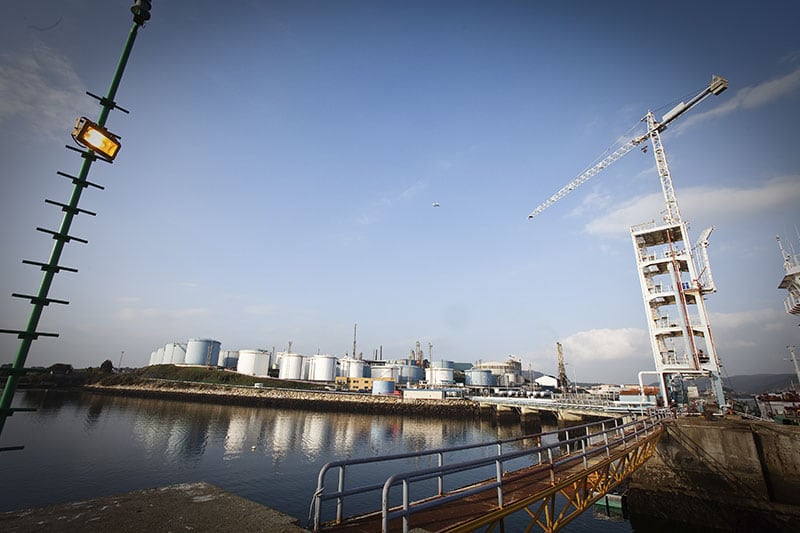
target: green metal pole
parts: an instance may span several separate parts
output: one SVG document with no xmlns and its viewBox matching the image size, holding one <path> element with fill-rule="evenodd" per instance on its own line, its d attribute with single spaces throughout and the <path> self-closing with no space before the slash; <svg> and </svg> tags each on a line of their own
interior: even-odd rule
<svg viewBox="0 0 800 533">
<path fill-rule="evenodd" d="M 47 298 L 55 274 L 59 271 L 59 263 L 65 243 L 69 241 L 69 231 L 74 217 L 78 212 L 77 207 L 83 190 L 87 185 L 87 176 L 94 160 L 93 153 L 89 149 L 84 156 L 84 160 L 74 186 L 68 206 L 65 210 L 58 233 L 53 236 L 55 240 L 47 265 L 42 267 L 44 273 L 36 298 L 32 300 L 33 306 L 25 331 L 19 335 L 21 339 L 15 360 L 6 381 L 0 400 L 0 433 L 1 435 L 7 417 L 14 413 L 11 406 L 19 378 L 22 373 L 32 342 L 39 336 L 37 329 L 44 307 L 50 303 Z M 101 101 L 102 108 L 97 123 L 104 127 L 110 112 L 115 106 L 114 99 L 117 91 L 140 25 L 135 21 L 130 31 L 106 96 Z"/>
</svg>

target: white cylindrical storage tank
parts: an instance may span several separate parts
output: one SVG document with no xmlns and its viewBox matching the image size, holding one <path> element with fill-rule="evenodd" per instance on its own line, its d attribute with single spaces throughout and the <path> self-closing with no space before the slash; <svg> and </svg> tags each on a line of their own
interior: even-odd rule
<svg viewBox="0 0 800 533">
<path fill-rule="evenodd" d="M 221 352 L 220 360 L 222 368 L 236 370 L 238 365 L 239 354 L 239 350 L 226 350 Z"/>
<path fill-rule="evenodd" d="M 297 354 L 284 354 L 281 359 L 279 373 L 279 379 L 291 379 L 295 380 L 302 379 L 303 374 L 304 356 Z"/>
<path fill-rule="evenodd" d="M 402 364 L 398 366 L 399 375 L 397 382 L 402 384 L 417 383 L 424 379 L 424 369 L 420 366 L 408 364 Z"/>
<path fill-rule="evenodd" d="M 352 360 L 346 357 L 339 360 L 339 364 L 336 373 L 337 376 L 349 377 L 349 372 L 351 361 Z"/>
<path fill-rule="evenodd" d="M 389 380 L 379 379 L 381 380 L 373 380 L 372 385 L 372 395 L 392 395 L 395 391 L 395 381 Z"/>
<path fill-rule="evenodd" d="M 454 368 L 432 368 L 426 370 L 427 381 L 433 386 L 445 385 L 454 383 Z"/>
<path fill-rule="evenodd" d="M 220 350 L 218 359 L 217 366 L 223 368 L 236 368 L 236 363 L 238 360 L 238 350 Z M 229 359 L 233 359 L 232 366 L 228 361 Z"/>
<path fill-rule="evenodd" d="M 270 352 L 262 350 L 239 350 L 236 369 L 238 373 L 255 376 L 267 376 L 270 366 Z"/>
<path fill-rule="evenodd" d="M 330 355 L 314 355 L 311 359 L 309 374 L 308 379 L 312 381 L 323 381 L 330 382 L 335 381 L 337 357 Z"/>
<path fill-rule="evenodd" d="M 160 364 L 160 360 L 156 357 L 158 357 L 158 352 L 156 351 L 152 351 L 151 354 L 150 358 L 149 365 L 155 365 Z"/>
<path fill-rule="evenodd" d="M 496 385 L 490 370 L 486 369 L 479 369 L 473 368 L 465 371 L 465 384 L 471 386 L 488 387 Z"/>
<path fill-rule="evenodd" d="M 165 348 L 162 346 L 157 349 L 157 354 L 156 358 L 158 362 L 156 363 L 159 364 L 165 364 L 164 358 L 164 354 Z"/>
<path fill-rule="evenodd" d="M 212 339 L 206 339 L 197 338 L 188 340 L 186 351 L 185 364 L 189 365 L 208 366 L 216 366 L 219 358 L 220 342 Z"/>
<path fill-rule="evenodd" d="M 186 347 L 179 343 L 172 343 L 171 358 L 171 364 L 183 364 L 185 361 L 186 351 Z"/>
<path fill-rule="evenodd" d="M 162 360 L 164 364 L 172 364 L 172 355 L 174 348 L 174 343 L 167 343 L 164 347 L 163 358 Z"/>
<path fill-rule="evenodd" d="M 341 365 L 340 372 L 341 376 L 352 378 L 361 378 L 365 377 L 365 369 L 367 366 L 363 360 L 348 358 L 344 358 L 340 360 Z"/>
<path fill-rule="evenodd" d="M 371 377 L 375 380 L 390 380 L 396 382 L 399 378 L 399 367 L 392 365 L 381 365 L 379 366 L 371 366 Z"/>
</svg>

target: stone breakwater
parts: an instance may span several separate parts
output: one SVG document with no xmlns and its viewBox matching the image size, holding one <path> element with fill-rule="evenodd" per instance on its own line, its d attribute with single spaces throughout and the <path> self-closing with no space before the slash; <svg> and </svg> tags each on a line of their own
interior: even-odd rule
<svg viewBox="0 0 800 533">
<path fill-rule="evenodd" d="M 134 385 L 85 385 L 82 389 L 88 392 L 123 396 L 220 404 L 322 411 L 396 415 L 423 416 L 446 418 L 480 418 L 480 408 L 478 404 L 467 399 L 421 400 L 405 401 L 399 397 L 378 395 L 283 389 L 262 389 L 208 384 L 153 381 L 154 382 Z"/>
</svg>

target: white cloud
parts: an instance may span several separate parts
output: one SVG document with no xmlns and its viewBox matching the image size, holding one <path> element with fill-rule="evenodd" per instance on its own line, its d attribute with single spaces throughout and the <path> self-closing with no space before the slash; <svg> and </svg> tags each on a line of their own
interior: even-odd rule
<svg viewBox="0 0 800 533">
<path fill-rule="evenodd" d="M 734 215 L 738 217 L 764 212 L 800 202 L 800 174 L 771 180 L 757 186 L 748 188 L 722 187 L 692 187 L 682 189 L 680 205 L 684 218 L 692 219 L 691 213 L 702 213 L 704 218 L 716 220 L 725 219 Z M 619 208 L 594 219 L 586 225 L 585 230 L 588 234 L 622 237 L 628 236 L 630 226 L 659 218 L 665 206 L 662 193 L 653 193 L 630 201 Z"/>
<path fill-rule="evenodd" d="M 120 296 L 116 298 L 116 301 L 121 304 L 135 304 L 140 302 L 141 298 L 133 296 Z"/>
<path fill-rule="evenodd" d="M 76 116 L 81 114 L 79 105 L 84 101 L 84 84 L 77 75 L 68 59 L 57 51 L 42 44 L 38 45 L 27 51 L 16 50 L 6 52 L 0 55 L 0 124 L 16 120 L 29 124 L 40 134 L 56 137 L 63 136 L 70 128 Z"/>
<path fill-rule="evenodd" d="M 120 309 L 117 313 L 117 317 L 124 321 L 132 321 L 153 320 L 157 321 L 180 320 L 190 318 L 194 318 L 210 314 L 210 309 L 206 308 L 181 308 L 175 309 L 151 308 L 137 308 L 127 307 Z"/>
<path fill-rule="evenodd" d="M 709 111 L 694 114 L 684 119 L 675 130 L 680 131 L 706 119 L 722 117 L 740 109 L 748 110 L 758 108 L 778 100 L 786 96 L 796 95 L 800 90 L 800 68 L 797 69 L 779 78 L 763 82 L 757 85 L 740 89 L 733 97 L 728 99 L 722 104 Z"/>
<path fill-rule="evenodd" d="M 785 322 L 786 314 L 782 309 L 760 309 L 730 313 L 709 313 L 709 319 L 715 330 L 730 332 L 736 332 L 741 330 L 755 327 L 767 329 L 773 331 L 777 329 L 782 329 Z"/>
<path fill-rule="evenodd" d="M 247 314 L 260 316 L 269 315 L 273 314 L 276 309 L 274 305 L 268 304 L 251 304 L 253 305 L 248 305 L 243 308 L 243 312 Z"/>
<path fill-rule="evenodd" d="M 585 362 L 612 361 L 634 358 L 650 354 L 648 336 L 646 331 L 638 328 L 628 328 L 612 329 L 605 328 L 577 332 L 569 336 L 562 341 L 563 348 L 569 359 Z"/>
</svg>

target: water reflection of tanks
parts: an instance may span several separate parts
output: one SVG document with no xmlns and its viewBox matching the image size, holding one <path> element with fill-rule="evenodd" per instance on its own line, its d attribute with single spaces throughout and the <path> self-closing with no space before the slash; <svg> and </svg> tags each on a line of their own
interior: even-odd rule
<svg viewBox="0 0 800 533">
<path fill-rule="evenodd" d="M 185 419 L 181 418 L 175 419 L 167 443 L 167 456 L 175 459 L 179 458 L 185 460 L 199 460 L 204 453 L 207 440 L 208 424 L 208 419 L 201 417 L 190 417 Z"/>
<path fill-rule="evenodd" d="M 270 353 L 265 350 L 240 350 L 238 353 L 238 359 L 236 369 L 238 373 L 254 376 L 267 377 L 271 361 Z"/>
<path fill-rule="evenodd" d="M 245 448 L 250 430 L 251 420 L 245 413 L 247 411 L 237 412 L 233 411 L 230 415 L 229 421 L 224 443 L 224 457 L 227 458 L 240 454 Z"/>
<path fill-rule="evenodd" d="M 402 418 L 402 439 L 408 446 L 411 450 L 427 450 L 440 448 L 445 446 L 445 435 L 447 432 L 445 424 L 438 425 L 432 424 L 426 419 Z"/>
<path fill-rule="evenodd" d="M 299 354 L 294 354 L 288 353 L 283 355 L 280 364 L 279 375 L 279 379 L 299 380 L 304 378 L 303 377 L 305 357 Z"/>
<path fill-rule="evenodd" d="M 271 452 L 274 461 L 282 458 L 295 448 L 296 441 L 298 437 L 296 427 L 296 422 L 298 418 L 295 411 L 291 411 L 285 412 L 279 411 L 275 414 L 271 437 L 265 440 L 271 444 L 267 447 Z"/>
<path fill-rule="evenodd" d="M 219 358 L 220 342 L 212 339 L 193 338 L 188 341 L 186 351 L 185 364 L 189 365 L 206 366 L 216 366 Z"/>
<path fill-rule="evenodd" d="M 330 437 L 331 445 L 331 451 L 336 455 L 348 455 L 360 440 L 363 422 L 363 418 L 346 415 L 330 413 L 327 415 L 333 417 L 333 422 L 330 426 L 331 433 Z"/>
<path fill-rule="evenodd" d="M 326 452 L 329 448 L 330 444 L 328 440 L 330 435 L 329 417 L 319 413 L 304 413 L 302 416 L 300 446 L 309 460 L 313 460 L 319 455 Z"/>
<path fill-rule="evenodd" d="M 337 359 L 335 356 L 324 354 L 325 355 L 318 354 L 313 356 L 310 360 L 308 379 L 312 381 L 318 381 L 331 382 L 335 380 L 336 373 Z"/>
</svg>

